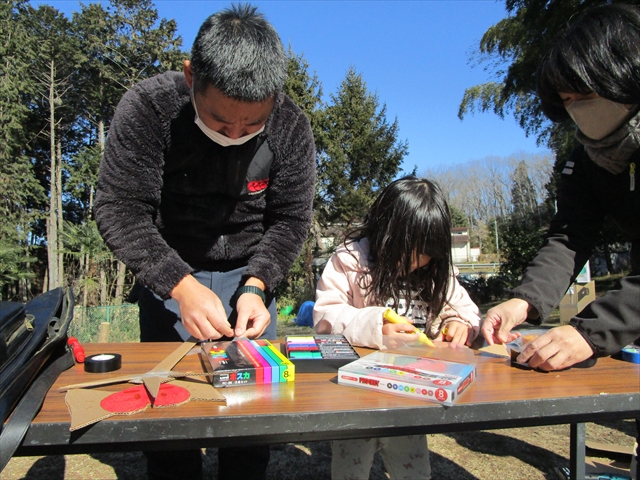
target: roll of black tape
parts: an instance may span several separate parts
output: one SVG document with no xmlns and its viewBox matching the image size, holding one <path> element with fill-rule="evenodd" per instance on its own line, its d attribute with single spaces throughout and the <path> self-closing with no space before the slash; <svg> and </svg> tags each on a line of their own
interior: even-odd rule
<svg viewBox="0 0 640 480">
<path fill-rule="evenodd" d="M 105 353 L 90 356 L 86 358 L 84 364 L 86 372 L 95 373 L 103 373 L 117 370 L 121 368 L 121 354 Z"/>
</svg>

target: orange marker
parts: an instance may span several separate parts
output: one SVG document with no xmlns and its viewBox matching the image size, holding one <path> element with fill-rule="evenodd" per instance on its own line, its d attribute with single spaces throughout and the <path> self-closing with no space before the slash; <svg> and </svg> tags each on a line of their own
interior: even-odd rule
<svg viewBox="0 0 640 480">
<path fill-rule="evenodd" d="M 384 312 L 383 317 L 390 322 L 396 324 L 412 324 L 406 320 L 402 317 L 398 315 L 393 309 L 388 309 Z M 433 342 L 427 337 L 425 333 L 420 331 L 416 329 L 414 333 L 418 333 L 419 335 L 418 341 L 428 346 L 434 347 Z"/>
</svg>

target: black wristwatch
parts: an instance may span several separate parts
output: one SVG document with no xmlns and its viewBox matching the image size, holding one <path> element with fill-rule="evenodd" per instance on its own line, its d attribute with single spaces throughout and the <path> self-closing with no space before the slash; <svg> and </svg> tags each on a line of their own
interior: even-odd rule
<svg viewBox="0 0 640 480">
<path fill-rule="evenodd" d="M 236 298 L 239 298 L 242 294 L 247 293 L 252 293 L 257 295 L 262 299 L 263 303 L 267 304 L 266 303 L 266 298 L 264 293 L 263 290 L 256 286 L 250 286 L 246 285 L 238 288 L 235 293 Z"/>
</svg>

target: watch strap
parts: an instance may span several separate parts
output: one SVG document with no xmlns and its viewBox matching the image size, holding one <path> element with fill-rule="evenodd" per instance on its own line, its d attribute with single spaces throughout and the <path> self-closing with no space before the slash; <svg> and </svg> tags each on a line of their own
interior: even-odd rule
<svg viewBox="0 0 640 480">
<path fill-rule="evenodd" d="M 245 285 L 238 288 L 236 292 L 236 297 L 238 297 L 245 293 L 250 293 L 258 295 L 266 305 L 266 298 L 264 293 L 263 290 L 256 286 L 249 286 Z"/>
</svg>

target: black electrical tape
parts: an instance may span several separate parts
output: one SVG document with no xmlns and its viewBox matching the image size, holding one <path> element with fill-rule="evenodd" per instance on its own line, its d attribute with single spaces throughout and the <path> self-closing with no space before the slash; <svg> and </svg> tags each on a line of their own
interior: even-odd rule
<svg viewBox="0 0 640 480">
<path fill-rule="evenodd" d="M 121 355 L 112 353 L 108 353 L 104 354 L 99 354 L 90 356 L 85 359 L 84 368 L 86 372 L 95 373 L 103 373 L 117 370 L 121 368 Z"/>
</svg>

